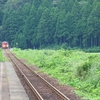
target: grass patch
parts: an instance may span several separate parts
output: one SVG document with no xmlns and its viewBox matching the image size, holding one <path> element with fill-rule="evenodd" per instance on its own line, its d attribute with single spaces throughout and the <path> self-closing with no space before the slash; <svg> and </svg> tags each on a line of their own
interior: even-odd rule
<svg viewBox="0 0 100 100">
<path fill-rule="evenodd" d="M 59 80 L 62 84 L 64 84 L 72 86 L 77 90 L 75 92 L 79 95 L 84 97 L 84 99 L 91 100 L 100 100 L 100 66 L 100 53 L 86 53 L 82 51 L 70 50 L 29 50 L 31 49 L 26 50 L 14 49 L 13 51 L 18 57 L 26 59 L 30 63 L 38 66 L 46 73 L 47 73 L 52 76 Z"/>
<path fill-rule="evenodd" d="M 2 49 L 0 47 L 0 62 L 5 61 L 9 60 L 5 57 L 3 55 Z"/>
<path fill-rule="evenodd" d="M 0 47 L 0 62 L 2 62 L 3 61 L 2 50 Z"/>
</svg>

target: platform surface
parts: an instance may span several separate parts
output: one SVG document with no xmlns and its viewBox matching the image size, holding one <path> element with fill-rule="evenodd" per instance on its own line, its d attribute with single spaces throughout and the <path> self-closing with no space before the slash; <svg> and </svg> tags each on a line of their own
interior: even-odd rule
<svg viewBox="0 0 100 100">
<path fill-rule="evenodd" d="M 5 62 L 5 65 L 4 63 L 0 63 L 0 100 L 29 100 L 29 98 L 26 93 L 23 86 L 22 85 L 13 67 L 11 63 L 9 62 Z M 5 88 L 8 87 L 8 89 Z"/>
</svg>

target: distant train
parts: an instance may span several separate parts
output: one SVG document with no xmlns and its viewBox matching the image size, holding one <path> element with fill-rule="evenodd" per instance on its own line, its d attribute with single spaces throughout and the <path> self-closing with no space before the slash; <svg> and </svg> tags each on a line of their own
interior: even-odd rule
<svg viewBox="0 0 100 100">
<path fill-rule="evenodd" d="M 9 43 L 6 41 L 4 41 L 1 43 L 2 49 L 8 49 L 9 47 Z"/>
</svg>

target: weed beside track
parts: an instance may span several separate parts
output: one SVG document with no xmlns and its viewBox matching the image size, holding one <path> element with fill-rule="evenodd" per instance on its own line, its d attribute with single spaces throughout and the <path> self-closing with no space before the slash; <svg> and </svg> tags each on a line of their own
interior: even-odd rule
<svg viewBox="0 0 100 100">
<path fill-rule="evenodd" d="M 86 53 L 82 51 L 70 50 L 29 50 L 31 49 L 27 50 L 14 49 L 13 52 L 16 53 L 17 56 L 21 58 L 26 58 L 28 61 L 28 63 L 33 63 L 31 64 L 39 66 L 42 70 L 43 71 L 54 77 L 60 81 L 61 83 L 75 87 L 77 93 L 82 96 L 86 99 L 92 100 L 90 99 L 92 98 L 94 100 L 99 100 L 100 98 L 99 96 L 100 92 L 100 58 L 100 53 Z"/>
</svg>

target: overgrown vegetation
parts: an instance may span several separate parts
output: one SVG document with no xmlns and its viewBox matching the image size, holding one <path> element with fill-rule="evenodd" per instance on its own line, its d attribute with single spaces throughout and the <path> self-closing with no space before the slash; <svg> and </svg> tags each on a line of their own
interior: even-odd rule
<svg viewBox="0 0 100 100">
<path fill-rule="evenodd" d="M 18 57 L 27 59 L 28 61 L 34 65 L 35 65 L 39 66 L 42 70 L 43 71 L 56 78 L 60 81 L 60 83 L 68 85 L 75 87 L 76 91 L 75 91 L 78 95 L 83 96 L 84 99 L 87 100 L 100 100 L 100 53 L 86 53 L 82 51 L 72 50 L 63 50 L 65 49 L 57 50 L 32 50 L 30 49 L 26 50 L 14 49 L 13 51 Z"/>
</svg>

